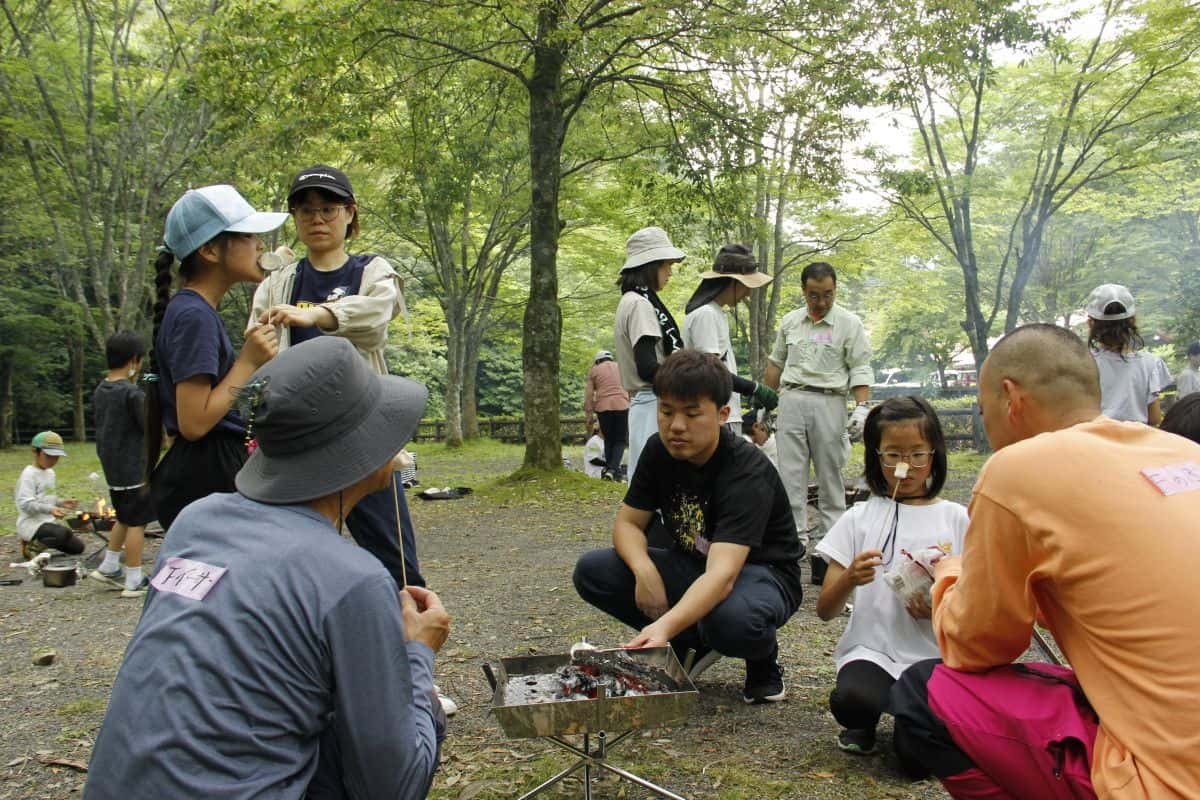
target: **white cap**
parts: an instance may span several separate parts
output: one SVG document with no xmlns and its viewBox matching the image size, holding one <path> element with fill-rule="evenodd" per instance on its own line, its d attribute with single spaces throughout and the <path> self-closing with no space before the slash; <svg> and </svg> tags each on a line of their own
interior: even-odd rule
<svg viewBox="0 0 1200 800">
<path fill-rule="evenodd" d="M 1116 284 L 1104 284 L 1095 288 L 1090 295 L 1086 309 L 1089 317 L 1098 320 L 1118 320 L 1127 319 L 1135 316 L 1135 309 L 1134 298 L 1126 287 Z M 1113 303 L 1119 304 L 1123 310 L 1115 313 L 1106 313 L 1106 309 Z"/>
</svg>

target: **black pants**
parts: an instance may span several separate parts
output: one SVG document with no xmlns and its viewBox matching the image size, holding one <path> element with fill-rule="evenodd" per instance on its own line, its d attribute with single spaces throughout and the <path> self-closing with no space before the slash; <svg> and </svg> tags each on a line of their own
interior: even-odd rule
<svg viewBox="0 0 1200 800">
<path fill-rule="evenodd" d="M 837 673 L 836 688 L 830 693 L 830 708 L 833 715 L 843 728 L 858 730 L 875 730 L 882 713 L 888 708 L 891 687 L 896 682 L 888 672 L 872 662 L 856 659 L 845 664 Z"/>
<path fill-rule="evenodd" d="M 671 642 L 677 653 L 712 648 L 726 656 L 755 661 L 776 657 L 778 631 L 796 611 L 797 605 L 774 570 L 767 565 L 745 563 L 729 595 L 693 626 L 680 632 Z M 572 578 L 580 598 L 638 631 L 652 621 L 637 607 L 635 598 L 636 578 L 624 562 L 612 548 L 587 552 L 578 559 Z M 649 555 L 662 579 L 669 605 L 674 606 L 705 570 L 705 563 L 674 550 L 650 548 Z"/>
<path fill-rule="evenodd" d="M 893 746 L 905 774 L 914 780 L 923 779 L 931 773 L 939 779 L 959 774 L 975 767 L 974 763 L 954 742 L 943 722 L 933 712 L 929 705 L 927 685 L 935 667 L 942 662 L 938 659 L 929 659 L 910 666 L 891 689 L 888 710 L 895 719 Z"/>
<path fill-rule="evenodd" d="M 77 555 L 83 553 L 85 549 L 85 542 L 67 527 L 53 523 L 42 523 L 34 533 L 32 541 L 41 547 L 36 547 L 27 548 L 31 551 L 36 549 L 40 551 L 49 548 L 55 549 L 70 555 Z"/>
<path fill-rule="evenodd" d="M 604 457 L 608 470 L 619 478 L 621 474 L 621 463 L 628 441 L 628 409 L 619 411 L 601 411 L 597 412 L 598 421 L 604 441 Z"/>
<path fill-rule="evenodd" d="M 397 475 L 393 473 L 393 487 L 370 494 L 360 500 L 346 517 L 346 523 L 356 543 L 376 557 L 390 573 L 398 586 L 409 585 L 424 587 L 426 583 L 420 572 L 416 549 L 415 533 L 404 490 Z M 399 543 L 403 538 L 403 554 Z"/>
<path fill-rule="evenodd" d="M 195 501 L 214 493 L 235 491 L 234 477 L 248 458 L 242 434 L 215 429 L 200 439 L 192 442 L 178 435 L 166 454 L 155 468 L 151 477 L 151 496 L 158 521 L 166 532 L 183 508 Z"/>
</svg>

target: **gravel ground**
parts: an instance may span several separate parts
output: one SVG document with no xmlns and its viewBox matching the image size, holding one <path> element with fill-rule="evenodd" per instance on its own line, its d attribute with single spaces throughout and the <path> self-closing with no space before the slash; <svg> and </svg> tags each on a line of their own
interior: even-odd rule
<svg viewBox="0 0 1200 800">
<path fill-rule="evenodd" d="M 490 691 L 480 667 L 501 657 L 562 652 L 582 635 L 601 645 L 620 643 L 631 633 L 579 601 L 569 580 L 575 559 L 586 550 L 606 545 L 620 487 L 572 476 L 559 482 L 492 481 L 518 467 L 522 451 L 516 447 L 483 443 L 458 454 L 431 445 L 421 449 L 421 486 L 474 485 L 476 493 L 455 501 L 423 502 L 410 493 L 425 575 L 453 615 L 453 633 L 438 659 L 437 682 L 459 702 L 431 797 L 458 800 L 517 797 L 574 760 L 539 739 L 507 739 L 489 712 Z M 833 741 L 838 728 L 828 712 L 827 698 L 834 679 L 832 652 L 846 618 L 823 624 L 813 613 L 814 596 L 807 586 L 803 607 L 781 633 L 781 657 L 789 690 L 785 703 L 748 707 L 740 700 L 743 666 L 726 658 L 701 678 L 698 706 L 685 724 L 638 733 L 612 751 L 611 761 L 689 798 L 945 798 L 935 782 L 911 783 L 898 776 L 892 756 L 854 757 L 839 752 Z M 102 719 L 111 684 L 142 605 L 89 581 L 67 589 L 47 589 L 28 577 L 21 586 L 0 587 L 0 667 L 8 677 L 0 699 L 6 724 L 0 730 L 0 800 L 78 797 L 95 735 Z M 605 776 L 593 781 L 596 798 L 652 797 L 647 791 Z M 946 496 L 965 501 L 977 462 L 967 457 L 962 474 L 948 488 Z M 581 781 L 572 777 L 542 795 L 548 798 L 582 797 Z M 16 536 L 0 536 L 6 560 L 19 560 Z M 13 469 L 25 457 L 4 453 L 4 479 L 15 481 Z M 57 651 L 53 665 L 34 666 L 33 656 L 44 649 Z M 86 456 L 74 452 L 77 472 L 86 475 Z M 881 751 L 890 750 L 890 729 L 881 729 Z M 148 560 L 154 558 L 158 540 L 149 540 Z M 88 549 L 101 545 L 94 535 Z"/>
</svg>

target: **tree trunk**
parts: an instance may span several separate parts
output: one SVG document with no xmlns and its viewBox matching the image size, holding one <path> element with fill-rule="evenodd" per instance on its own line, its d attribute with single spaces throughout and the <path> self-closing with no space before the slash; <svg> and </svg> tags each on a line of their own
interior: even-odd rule
<svg viewBox="0 0 1200 800">
<path fill-rule="evenodd" d="M 5 449 L 10 448 L 13 444 L 14 398 L 13 393 L 13 376 L 15 367 L 12 355 L 0 359 L 0 448 Z"/>
<path fill-rule="evenodd" d="M 445 438 L 446 444 L 451 447 L 461 447 L 463 440 L 462 417 L 462 400 L 466 343 L 469 338 L 469 332 L 464 329 L 461 304 L 452 299 L 448 298 L 442 301 L 442 309 L 447 325 L 447 347 L 446 356 L 447 362 L 444 395 L 446 431 Z"/>
<path fill-rule="evenodd" d="M 463 435 L 465 439 L 478 439 L 480 435 L 478 416 L 478 396 L 477 377 L 480 349 L 479 344 L 482 338 L 473 336 L 467 343 L 466 357 L 464 361 L 464 372 L 462 392 L 462 415 Z"/>
<path fill-rule="evenodd" d="M 73 440 L 77 442 L 86 442 L 86 427 L 83 394 L 84 368 L 84 332 L 80 331 L 76 334 L 72 334 L 69 345 L 72 389 L 73 421 Z"/>
<path fill-rule="evenodd" d="M 529 299 L 524 315 L 522 357 L 524 377 L 523 403 L 526 438 L 524 467 L 547 469 L 562 469 L 562 448 L 560 434 L 560 401 L 558 388 L 561 333 L 561 310 L 558 303 L 556 258 L 559 233 L 558 199 L 564 126 L 564 111 L 560 91 L 561 73 L 565 59 L 558 31 L 561 5 L 551 0 L 541 4 L 538 16 L 538 30 L 532 75 L 529 81 L 529 140 L 532 194 L 531 203 L 531 258 Z"/>
</svg>

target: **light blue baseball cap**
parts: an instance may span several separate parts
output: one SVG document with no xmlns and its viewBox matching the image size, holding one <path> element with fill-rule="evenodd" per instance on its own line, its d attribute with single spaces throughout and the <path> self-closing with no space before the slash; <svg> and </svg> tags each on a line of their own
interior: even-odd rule
<svg viewBox="0 0 1200 800">
<path fill-rule="evenodd" d="M 164 237 L 165 245 L 179 259 L 183 259 L 222 232 L 266 233 L 281 227 L 288 217 L 288 213 L 256 211 L 235 188 L 229 185 L 214 185 L 187 191 L 173 206 L 167 216 Z"/>
</svg>

